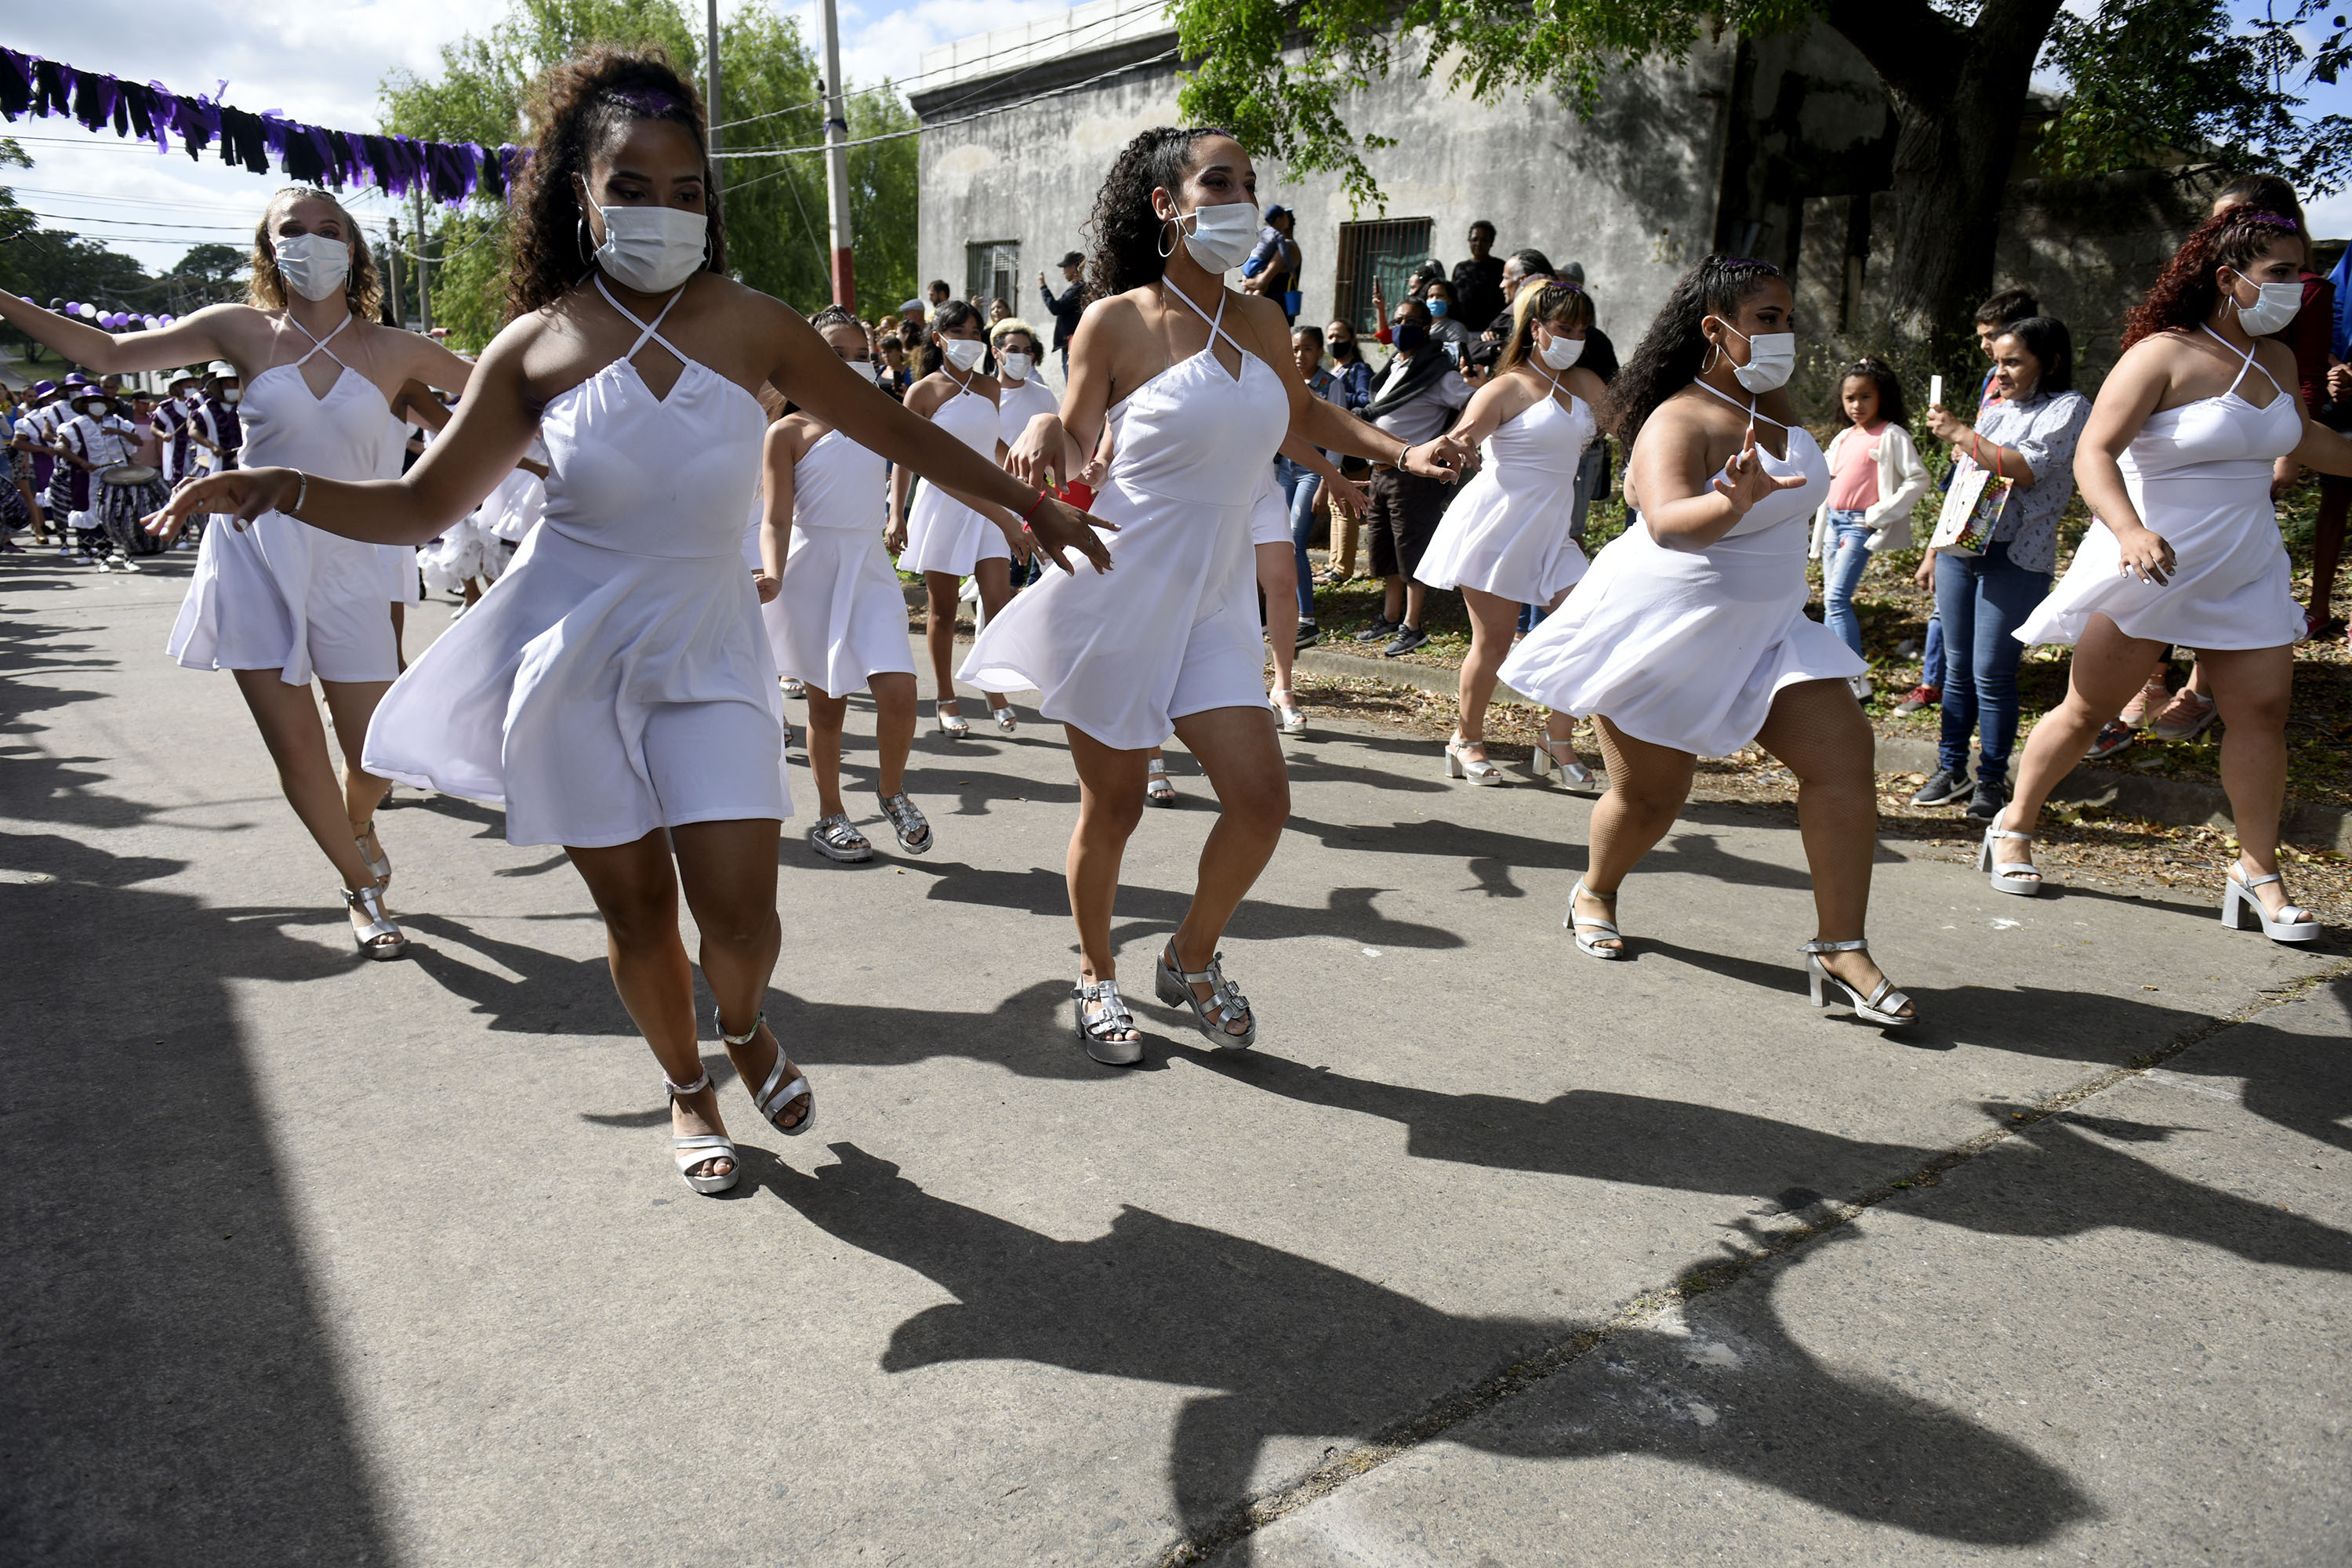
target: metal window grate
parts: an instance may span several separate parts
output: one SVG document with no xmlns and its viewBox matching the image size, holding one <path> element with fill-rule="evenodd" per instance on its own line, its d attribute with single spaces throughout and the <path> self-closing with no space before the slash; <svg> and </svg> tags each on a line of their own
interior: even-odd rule
<svg viewBox="0 0 2352 1568">
<path fill-rule="evenodd" d="M 976 297 L 981 300 L 984 318 L 988 300 L 1002 299 L 1018 314 L 1019 288 L 1018 281 L 1019 245 L 1015 240 L 969 243 L 967 247 L 967 300 Z"/>
<path fill-rule="evenodd" d="M 1373 318 L 1372 295 L 1375 281 L 1391 308 L 1405 293 L 1405 286 L 1412 271 L 1431 256 L 1433 220 L 1423 217 L 1348 223 L 1340 226 L 1334 297 L 1335 319 L 1350 322 L 1360 334 L 1370 335 L 1382 325 Z"/>
</svg>

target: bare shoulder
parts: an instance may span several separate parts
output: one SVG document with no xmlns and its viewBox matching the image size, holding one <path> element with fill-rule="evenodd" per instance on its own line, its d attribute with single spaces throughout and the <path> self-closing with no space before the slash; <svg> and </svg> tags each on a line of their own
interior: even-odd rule
<svg viewBox="0 0 2352 1568">
<path fill-rule="evenodd" d="M 1595 372 L 1584 366 L 1574 366 L 1561 377 L 1562 382 L 1570 394 L 1597 411 L 1606 400 L 1607 387 Z"/>
<path fill-rule="evenodd" d="M 1286 353 L 1290 339 L 1290 323 L 1280 304 L 1270 297 L 1226 290 L 1228 317 L 1238 315 L 1261 342 L 1269 342 L 1278 343 Z"/>
<path fill-rule="evenodd" d="M 1086 306 L 1080 317 L 1080 329 L 1092 327 L 1097 334 L 1106 331 L 1116 331 L 1139 330 L 1144 322 L 1143 303 L 1154 294 L 1154 287 L 1148 285 L 1121 294 L 1097 298 Z"/>
<path fill-rule="evenodd" d="M 765 438 L 769 454 L 772 457 L 782 455 L 787 461 L 796 464 L 830 428 L 806 411 L 794 411 L 771 424 Z"/>
</svg>

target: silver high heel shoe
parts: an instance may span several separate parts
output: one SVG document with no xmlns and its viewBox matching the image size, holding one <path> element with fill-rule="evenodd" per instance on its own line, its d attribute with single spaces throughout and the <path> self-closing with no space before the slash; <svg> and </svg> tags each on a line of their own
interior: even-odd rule
<svg viewBox="0 0 2352 1568">
<path fill-rule="evenodd" d="M 751 1093 L 756 1109 L 781 1134 L 796 1137 L 813 1127 L 816 1110 L 813 1089 L 804 1076 L 796 1074 L 785 1082 L 786 1074 L 792 1070 L 788 1057 L 779 1038 L 775 1063 L 761 1089 Z M 756 1016 L 752 1026 L 739 1035 L 730 1034 L 714 1012 L 714 1025 L 723 1044 L 730 1048 L 750 1044 L 764 1023 L 764 1013 Z M 788 1126 L 781 1119 L 793 1101 L 806 1095 L 808 1103 L 799 1121 Z M 750 1092 L 750 1079 L 743 1080 Z"/>
<path fill-rule="evenodd" d="M 352 934 L 359 951 L 370 960 L 387 961 L 406 956 L 409 940 L 386 913 L 380 888 L 372 886 L 364 889 L 341 889 L 348 907 L 365 914 L 371 922 L 363 931 L 355 930 Z"/>
<path fill-rule="evenodd" d="M 1571 743 L 1565 748 L 1567 754 L 1563 757 L 1547 735 L 1538 735 L 1532 752 L 1531 769 L 1538 780 L 1557 774 L 1563 788 L 1576 794 L 1597 795 L 1603 791 L 1603 781 L 1578 759 Z"/>
<path fill-rule="evenodd" d="M 1885 1027 L 1906 1027 L 1916 1022 L 1916 1014 L 1907 1016 L 1895 1010 L 1910 1003 L 1908 995 L 1895 988 L 1892 981 L 1885 976 L 1866 999 L 1855 988 L 1826 969 L 1818 955 L 1824 953 L 1867 950 L 1868 942 L 1862 939 L 1836 942 L 1816 939 L 1803 944 L 1811 1005 L 1818 1009 L 1828 1005 L 1823 994 L 1825 982 L 1843 991 L 1857 1017 Z"/>
<path fill-rule="evenodd" d="M 1444 756 L 1447 777 L 1454 779 L 1466 779 L 1475 784 L 1486 785 L 1500 784 L 1504 779 L 1503 771 L 1489 759 L 1469 757 L 1464 753 L 1470 745 L 1484 746 L 1484 742 L 1464 742 L 1457 731 L 1444 744 Z"/>
<path fill-rule="evenodd" d="M 735 1143 L 722 1134 L 673 1136 L 674 1153 L 682 1180 L 697 1194 L 713 1195 L 733 1189 L 740 1180 L 741 1161 Z M 665 1088 L 673 1099 L 700 1092 L 710 1086 L 711 1080 L 707 1069 L 693 1084 L 680 1086 L 664 1076 Z M 730 1161 L 730 1170 L 720 1173 L 696 1173 L 695 1168 L 721 1159 Z"/>
<path fill-rule="evenodd" d="M 381 857 L 369 855 L 364 846 L 366 837 L 373 832 L 374 826 L 372 818 L 354 834 L 354 841 L 360 847 L 362 856 L 366 861 L 379 889 L 387 887 L 394 871 L 387 852 L 383 852 Z"/>
<path fill-rule="evenodd" d="M 1580 895 L 1600 898 L 1604 896 L 1592 892 L 1580 880 L 1573 890 L 1562 925 L 1570 931 L 1579 951 L 1595 958 L 1606 961 L 1622 961 L 1629 957 L 1623 936 L 1613 921 L 1577 917 L 1575 899 Z M 1614 940 L 1616 947 L 1601 946 L 1601 942 Z"/>
<path fill-rule="evenodd" d="M 1072 994 L 1076 1001 L 1076 1034 L 1090 1058 L 1105 1066 L 1132 1066 L 1143 1060 L 1141 1039 L 1132 1016 L 1120 996 L 1115 978 L 1076 985 Z M 1116 1037 L 1131 1033 L 1138 1037 L 1125 1040 Z M 1087 1011 L 1090 1003 L 1097 1008 L 1091 1015 Z"/>
<path fill-rule="evenodd" d="M 2251 913 L 2263 934 L 2275 942 L 2295 943 L 2317 941 L 2324 932 L 2320 923 L 2309 909 L 2292 904 L 2283 905 L 2280 918 L 2273 920 L 2253 890 L 2264 885 L 2283 882 L 2283 878 L 2276 872 L 2242 880 L 2235 865 L 2226 870 L 2221 918 L 2224 926 L 2233 931 L 2244 930 L 2244 918 Z"/>
<path fill-rule="evenodd" d="M 1999 861 L 1993 854 L 1998 840 L 2021 840 L 2031 843 L 2033 836 L 2003 827 L 2006 807 L 1988 824 L 1980 848 L 1979 870 L 1987 874 L 1993 889 L 2019 896 L 2038 896 L 2042 887 L 2042 874 L 2030 858 L 2023 861 Z"/>
<path fill-rule="evenodd" d="M 955 740 L 968 739 L 971 732 L 970 724 L 959 710 L 951 712 L 946 710 L 948 702 L 961 700 L 952 699 L 934 702 L 935 721 L 940 731 Z"/>
</svg>

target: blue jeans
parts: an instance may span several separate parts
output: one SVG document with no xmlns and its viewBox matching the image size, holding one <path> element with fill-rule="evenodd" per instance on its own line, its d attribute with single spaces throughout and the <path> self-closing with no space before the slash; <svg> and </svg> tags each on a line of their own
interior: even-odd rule
<svg viewBox="0 0 2352 1568">
<path fill-rule="evenodd" d="M 1940 689 L 1943 653 L 1943 629 L 1940 616 L 1931 610 L 1927 627 L 1922 656 L 1922 683 Z"/>
<path fill-rule="evenodd" d="M 1966 767 L 1971 733 L 1980 736 L 1980 777 L 2005 782 L 2019 721 L 2016 674 L 2024 648 L 2011 633 L 2050 590 L 2052 574 L 2024 570 L 2011 563 L 2006 542 L 1995 541 L 1978 557 L 1939 552 L 1936 558 L 1937 604 L 1944 629 L 1938 765 L 1956 773 Z"/>
<path fill-rule="evenodd" d="M 1862 523 L 1863 511 L 1841 510 L 1831 511 L 1831 531 L 1822 559 L 1824 625 L 1858 656 L 1863 654 L 1860 625 L 1853 608 L 1853 593 L 1871 559 L 1866 542 L 1872 531 Z"/>
<path fill-rule="evenodd" d="M 1286 498 L 1297 570 L 1297 594 L 1299 619 L 1312 621 L 1316 615 L 1313 576 L 1308 556 L 1308 542 L 1314 523 L 1314 505 L 1320 476 L 1286 458 L 1277 455 L 1276 461 L 1277 478 Z"/>
</svg>

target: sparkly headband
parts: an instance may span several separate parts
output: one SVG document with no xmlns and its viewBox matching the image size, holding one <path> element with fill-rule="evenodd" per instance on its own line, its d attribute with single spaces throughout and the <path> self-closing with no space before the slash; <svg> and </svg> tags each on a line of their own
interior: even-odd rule
<svg viewBox="0 0 2352 1568">
<path fill-rule="evenodd" d="M 647 117 L 660 117 L 682 110 L 683 105 L 677 97 L 663 89 L 652 88 L 615 88 L 607 90 L 606 97 Z"/>
<path fill-rule="evenodd" d="M 2259 209 L 2247 208 L 2242 214 L 2242 220 L 2276 226 L 2293 232 L 2300 232 L 2300 226 L 2293 219 L 2284 216 Z"/>
</svg>

